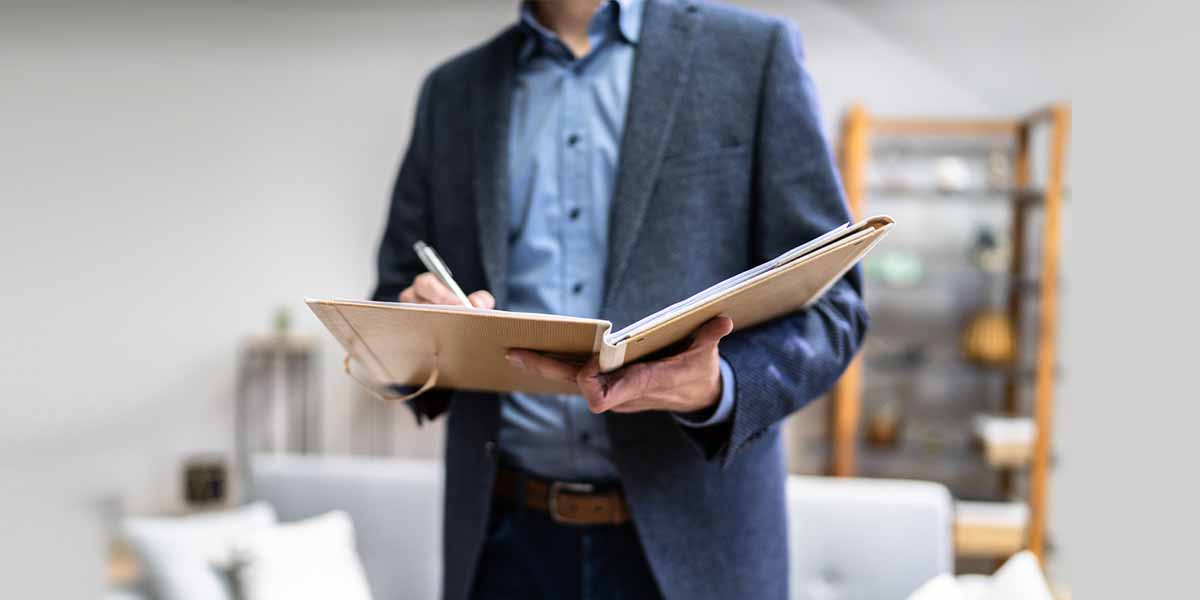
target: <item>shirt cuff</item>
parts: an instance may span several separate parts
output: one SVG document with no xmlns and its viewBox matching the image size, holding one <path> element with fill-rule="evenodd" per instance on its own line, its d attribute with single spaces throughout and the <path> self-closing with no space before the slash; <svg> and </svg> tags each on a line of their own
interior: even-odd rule
<svg viewBox="0 0 1200 600">
<path fill-rule="evenodd" d="M 694 428 L 703 428 L 726 422 L 732 413 L 735 393 L 734 377 L 733 370 L 724 358 L 720 358 L 719 368 L 721 373 L 722 389 L 721 397 L 716 407 L 708 417 L 702 420 L 698 420 L 693 416 L 677 413 L 673 413 L 674 418 L 682 425 Z"/>
</svg>

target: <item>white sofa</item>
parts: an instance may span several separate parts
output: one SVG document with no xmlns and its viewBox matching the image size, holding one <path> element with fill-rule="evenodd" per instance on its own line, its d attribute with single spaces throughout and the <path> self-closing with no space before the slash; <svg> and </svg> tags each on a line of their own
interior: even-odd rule
<svg viewBox="0 0 1200 600">
<path fill-rule="evenodd" d="M 788 487 L 792 598 L 796 600 L 879 600 L 902 599 L 932 577 L 953 571 L 951 498 L 945 487 L 929 482 L 791 476 Z M 255 459 L 250 492 L 252 498 L 271 502 L 282 521 L 298 520 L 339 508 L 349 513 L 355 524 L 359 549 L 375 600 L 427 599 L 438 597 L 440 572 L 441 466 L 436 462 L 352 457 L 260 456 Z"/>
</svg>

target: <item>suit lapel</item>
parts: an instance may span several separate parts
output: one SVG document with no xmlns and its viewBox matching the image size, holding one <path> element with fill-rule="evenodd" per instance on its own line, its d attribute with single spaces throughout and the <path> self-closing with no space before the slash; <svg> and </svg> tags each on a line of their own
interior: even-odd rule
<svg viewBox="0 0 1200 600">
<path fill-rule="evenodd" d="M 487 287 L 495 296 L 498 306 L 503 306 L 506 299 L 508 258 L 507 229 L 508 186 L 507 145 L 515 71 L 516 54 L 520 37 L 519 31 L 514 27 L 496 39 L 496 51 L 488 53 L 484 72 L 478 74 L 471 103 L 474 123 L 474 187 L 476 222 L 482 262 L 487 280 Z"/>
<path fill-rule="evenodd" d="M 647 0 L 630 89 L 629 105 L 621 146 L 611 218 L 605 298 L 605 306 L 611 302 L 628 263 L 646 210 L 679 102 L 688 82 L 693 44 L 699 21 L 699 11 L 691 1 Z"/>
</svg>

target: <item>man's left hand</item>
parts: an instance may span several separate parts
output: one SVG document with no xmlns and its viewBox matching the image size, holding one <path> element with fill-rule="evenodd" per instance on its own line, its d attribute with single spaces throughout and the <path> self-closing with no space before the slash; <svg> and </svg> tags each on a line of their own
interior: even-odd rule
<svg viewBox="0 0 1200 600">
<path fill-rule="evenodd" d="M 718 342 L 733 330 L 733 321 L 727 317 L 719 316 L 708 321 L 697 329 L 688 348 L 677 354 L 661 359 L 632 364 L 608 373 L 600 373 L 598 357 L 594 356 L 582 367 L 557 360 L 529 350 L 510 349 L 505 357 L 515 366 L 548 379 L 577 383 L 592 412 L 599 413 L 611 410 L 620 413 L 656 410 L 689 413 L 709 408 L 719 400 L 722 388 Z"/>
</svg>

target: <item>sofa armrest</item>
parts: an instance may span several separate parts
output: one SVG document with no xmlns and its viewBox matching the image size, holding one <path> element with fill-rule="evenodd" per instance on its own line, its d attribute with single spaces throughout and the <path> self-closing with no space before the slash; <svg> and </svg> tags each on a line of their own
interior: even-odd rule
<svg viewBox="0 0 1200 600">
<path fill-rule="evenodd" d="M 789 541 L 791 557 L 791 587 L 793 600 L 904 598 L 934 576 L 953 572 L 953 507 L 951 495 L 944 486 L 931 482 L 873 479 L 846 479 L 792 476 L 788 483 Z"/>
</svg>

